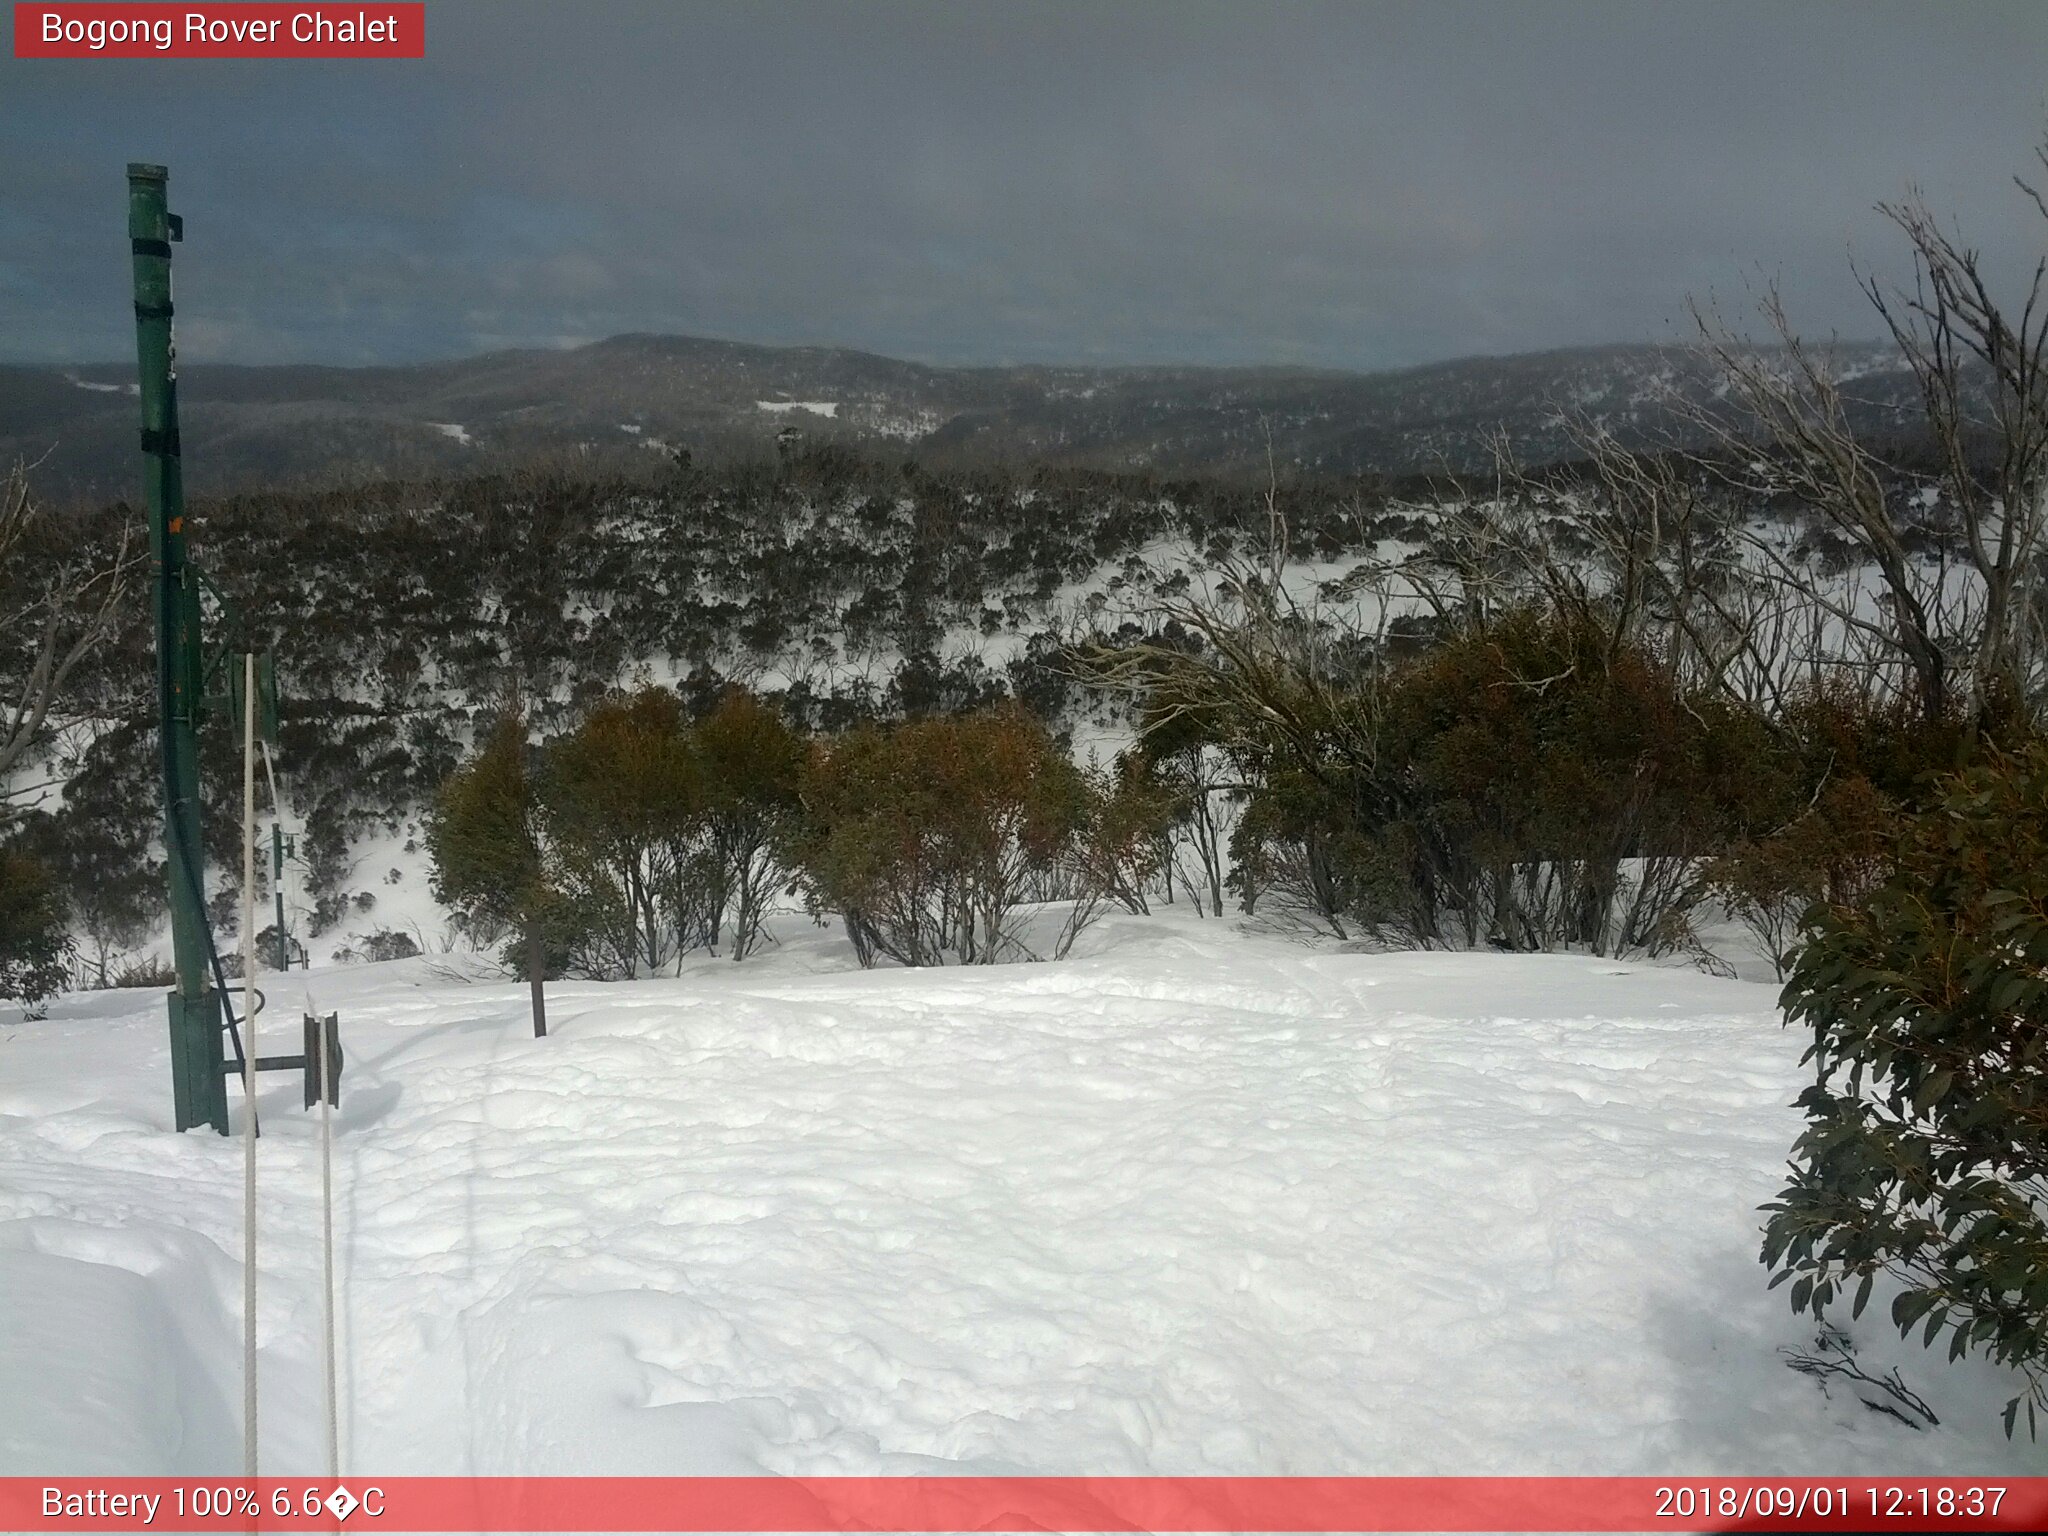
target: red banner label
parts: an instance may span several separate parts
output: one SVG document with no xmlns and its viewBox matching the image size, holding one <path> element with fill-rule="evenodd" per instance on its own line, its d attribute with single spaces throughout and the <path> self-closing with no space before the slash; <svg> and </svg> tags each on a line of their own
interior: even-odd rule
<svg viewBox="0 0 2048 1536">
<path fill-rule="evenodd" d="M 730 1532 L 1254 1532 L 2037 1531 L 2048 1527 L 2048 1478 L 1454 1477 L 848 1477 L 669 1477 L 260 1479 L 0 1478 L 0 1527 L 9 1531 Z"/>
<path fill-rule="evenodd" d="M 396 59 L 425 57 L 424 0 L 361 3 L 348 4 L 192 4 L 16 3 L 14 9 L 14 50 L 16 58 L 377 58 Z"/>
</svg>

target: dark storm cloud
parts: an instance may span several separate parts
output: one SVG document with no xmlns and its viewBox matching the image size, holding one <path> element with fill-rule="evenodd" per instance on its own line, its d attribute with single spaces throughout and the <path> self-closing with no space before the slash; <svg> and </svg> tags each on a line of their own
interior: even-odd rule
<svg viewBox="0 0 2048 1536">
<path fill-rule="evenodd" d="M 852 346 L 943 361 L 1269 361 L 1372 368 L 1469 353 L 1677 335 L 1686 294 L 1734 293 L 1759 272 L 1782 279 L 1806 326 L 1869 335 L 1847 258 L 1893 270 L 1898 248 L 1871 206 L 1916 182 L 2008 271 L 2042 248 L 2043 223 L 2010 185 L 2048 124 L 2048 4 L 1187 3 L 435 4 L 425 63 L 0 62 L 0 355 L 61 361 L 121 357 L 128 349 L 121 170 L 129 158 L 165 160 L 190 233 L 179 261 L 181 347 L 189 357 L 399 361 L 646 329 Z"/>
</svg>

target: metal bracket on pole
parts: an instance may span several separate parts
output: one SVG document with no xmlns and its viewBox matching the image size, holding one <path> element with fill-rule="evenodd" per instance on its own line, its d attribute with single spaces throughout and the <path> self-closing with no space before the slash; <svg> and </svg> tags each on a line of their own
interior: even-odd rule
<svg viewBox="0 0 2048 1536">
<path fill-rule="evenodd" d="M 321 1100 L 324 1082 L 326 1101 L 330 1107 L 339 1108 L 343 1055 L 338 1033 L 338 1015 L 331 1013 L 322 1017 L 311 1014 L 304 1015 L 304 1107 L 310 1110 Z M 323 1042 L 325 1047 L 324 1071 L 320 1068 Z"/>
<path fill-rule="evenodd" d="M 344 1057 L 338 1034 L 338 1014 L 324 1015 L 303 1014 L 303 1050 L 301 1054 L 262 1056 L 255 1057 L 253 1067 L 256 1072 L 302 1071 L 304 1107 L 309 1110 L 321 1101 L 321 1050 L 323 1038 L 326 1050 L 325 1081 L 327 1104 L 338 1109 Z M 240 1064 L 226 1064 L 222 1070 L 222 1081 L 241 1082 Z"/>
</svg>

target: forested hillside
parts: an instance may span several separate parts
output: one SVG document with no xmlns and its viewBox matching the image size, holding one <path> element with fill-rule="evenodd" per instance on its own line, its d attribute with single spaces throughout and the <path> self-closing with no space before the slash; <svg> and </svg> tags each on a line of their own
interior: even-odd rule
<svg viewBox="0 0 2048 1536">
<path fill-rule="evenodd" d="M 1069 727 L 1083 704 L 1056 657 L 1061 629 L 1123 597 L 1149 550 L 1177 569 L 1264 535 L 1263 496 L 1232 486 L 1076 471 L 945 473 L 820 446 L 777 463 L 689 470 L 663 465 L 630 479 L 537 474 L 201 500 L 191 506 L 194 545 L 223 604 L 208 604 L 216 632 L 276 650 L 284 696 L 282 762 L 310 831 L 306 873 L 327 929 L 358 895 L 350 851 L 371 833 L 402 834 L 468 745 L 476 719 L 518 699 L 538 732 L 563 726 L 611 690 L 641 679 L 675 683 L 702 708 L 728 680 L 749 683 L 809 730 L 835 730 L 859 718 L 959 711 L 1009 695 Z M 156 854 L 151 636 L 141 591 L 126 604 L 116 640 L 72 679 L 69 718 L 54 764 L 68 783 L 52 831 L 75 868 L 139 868 Z M 1375 482 L 1295 484 L 1285 492 L 1296 553 L 1323 561 L 1422 531 L 1424 516 Z M 124 512 L 110 508 L 66 525 L 81 554 L 116 539 Z M 214 783 L 233 781 L 228 731 L 211 731 Z M 215 816 L 216 867 L 230 867 L 231 823 Z M 139 902 L 156 882 L 139 877 L 132 885 Z"/>
<path fill-rule="evenodd" d="M 930 467 L 1051 466 L 1264 478 L 1271 463 L 1291 473 L 1398 475 L 1486 466 L 1500 437 L 1526 462 L 1545 463 L 1572 455 L 1572 421 L 1584 418 L 1632 445 L 1705 443 L 1695 414 L 1723 400 L 1715 366 L 1695 347 L 1621 346 L 1466 359 L 1373 375 L 1280 368 L 939 368 L 846 350 L 762 347 L 676 336 L 628 335 L 565 350 L 496 353 L 442 363 L 386 368 L 181 366 L 181 422 L 191 489 L 208 492 L 482 474 L 542 463 L 633 475 L 647 458 L 686 454 L 696 460 L 756 457 L 782 428 L 882 457 L 910 451 Z M 134 372 L 126 363 L 63 369 L 0 368 L 0 459 L 38 460 L 48 494 L 113 500 L 133 485 Z M 1860 426 L 1883 433 L 1911 421 L 1918 402 L 1911 370 L 1893 346 L 1843 343 L 1827 359 Z"/>
<path fill-rule="evenodd" d="M 674 686 L 697 715 L 737 682 L 768 701 L 799 731 L 828 735 L 858 721 L 956 715 L 1011 698 L 1106 762 L 1142 722 L 1127 694 L 1083 685 L 1073 642 L 1204 644 L 1168 610 L 1283 550 L 1283 588 L 1333 627 L 1386 624 L 1391 641 L 1444 627 L 1412 583 L 1421 570 L 1455 583 L 1478 527 L 1504 536 L 1515 521 L 1591 571 L 1606 558 L 1586 511 L 1602 501 L 1592 465 L 1561 466 L 1524 482 L 1518 513 L 1496 491 L 1442 479 L 1291 477 L 1267 485 L 1050 468 L 1025 473 L 943 470 L 817 444 L 766 462 L 687 467 L 645 460 L 636 476 L 533 473 L 196 500 L 191 509 L 194 546 L 209 576 L 209 622 L 220 642 L 275 650 L 283 692 L 281 761 L 305 832 L 293 883 L 307 902 L 297 937 L 324 957 L 349 932 L 381 932 L 396 895 L 409 917 L 420 912 L 422 814 L 488 719 L 516 706 L 536 737 L 566 731 L 609 694 L 652 683 Z M 65 784 L 36 810 L 31 834 L 72 886 L 96 893 L 79 908 L 88 976 L 156 940 L 162 915 L 150 628 L 140 589 L 125 604 L 114 640 L 71 679 L 67 721 L 45 766 Z M 1694 464 L 1701 545 L 1723 563 L 1740 557 L 1730 530 L 1767 531 L 1792 558 L 1838 574 L 1857 563 L 1851 545 L 1788 498 L 1724 484 Z M 235 922 L 233 818 L 215 813 L 209 825 L 221 925 Z M 112 543 L 127 513 L 116 507 L 62 525 L 76 559 Z M 1892 490 L 1925 557 L 1942 544 L 1938 508 L 1914 506 L 1914 482 L 1902 476 Z M 203 732 L 212 784 L 235 782 L 231 730 Z M 1230 855 L 1211 828 L 1203 878 L 1218 900 Z M 1310 904 L 1332 918 L 1331 892 L 1307 880 Z M 1244 760 L 1218 782 L 1251 783 L 1261 769 Z M 1410 595 L 1389 605 L 1385 586 L 1397 571 Z M 371 846 L 408 857 L 366 860 Z"/>
</svg>

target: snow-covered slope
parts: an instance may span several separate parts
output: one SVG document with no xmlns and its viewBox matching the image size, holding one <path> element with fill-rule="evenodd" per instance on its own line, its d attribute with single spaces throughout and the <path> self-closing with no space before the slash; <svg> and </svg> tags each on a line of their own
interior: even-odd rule
<svg viewBox="0 0 2048 1536">
<path fill-rule="evenodd" d="M 1173 915 L 1103 924 L 1065 964 L 859 973 L 837 933 L 792 922 L 767 958 L 639 984 L 556 986 L 548 1041 L 530 1039 L 521 988 L 424 960 L 310 972 L 316 1002 L 342 1012 L 349 1062 L 335 1148 L 345 1470 L 371 1472 L 1695 1473 L 1967 1472 L 2037 1464 L 1999 1434 L 2004 1378 L 1897 1344 L 1878 1302 L 1852 1332 L 1873 1372 L 1897 1361 L 1943 1422 L 1920 1434 L 1786 1368 L 1778 1350 L 1811 1342 L 1757 1264 L 1758 1224 L 1796 1130 L 1800 1040 L 1779 1026 L 1769 987 L 1583 957 L 1350 953 Z M 68 996 L 43 1023 L 0 1014 L 0 1400 L 40 1409 L 0 1416 L 0 1473 L 210 1473 L 238 1464 L 241 1145 L 171 1130 L 162 1000 L 134 991 Z M 265 1080 L 261 1238 L 262 1431 L 266 1469 L 316 1471 L 320 1463 L 317 1125 L 283 1074 Z M 297 1015 L 297 984 L 272 984 L 278 1015 Z"/>
</svg>

